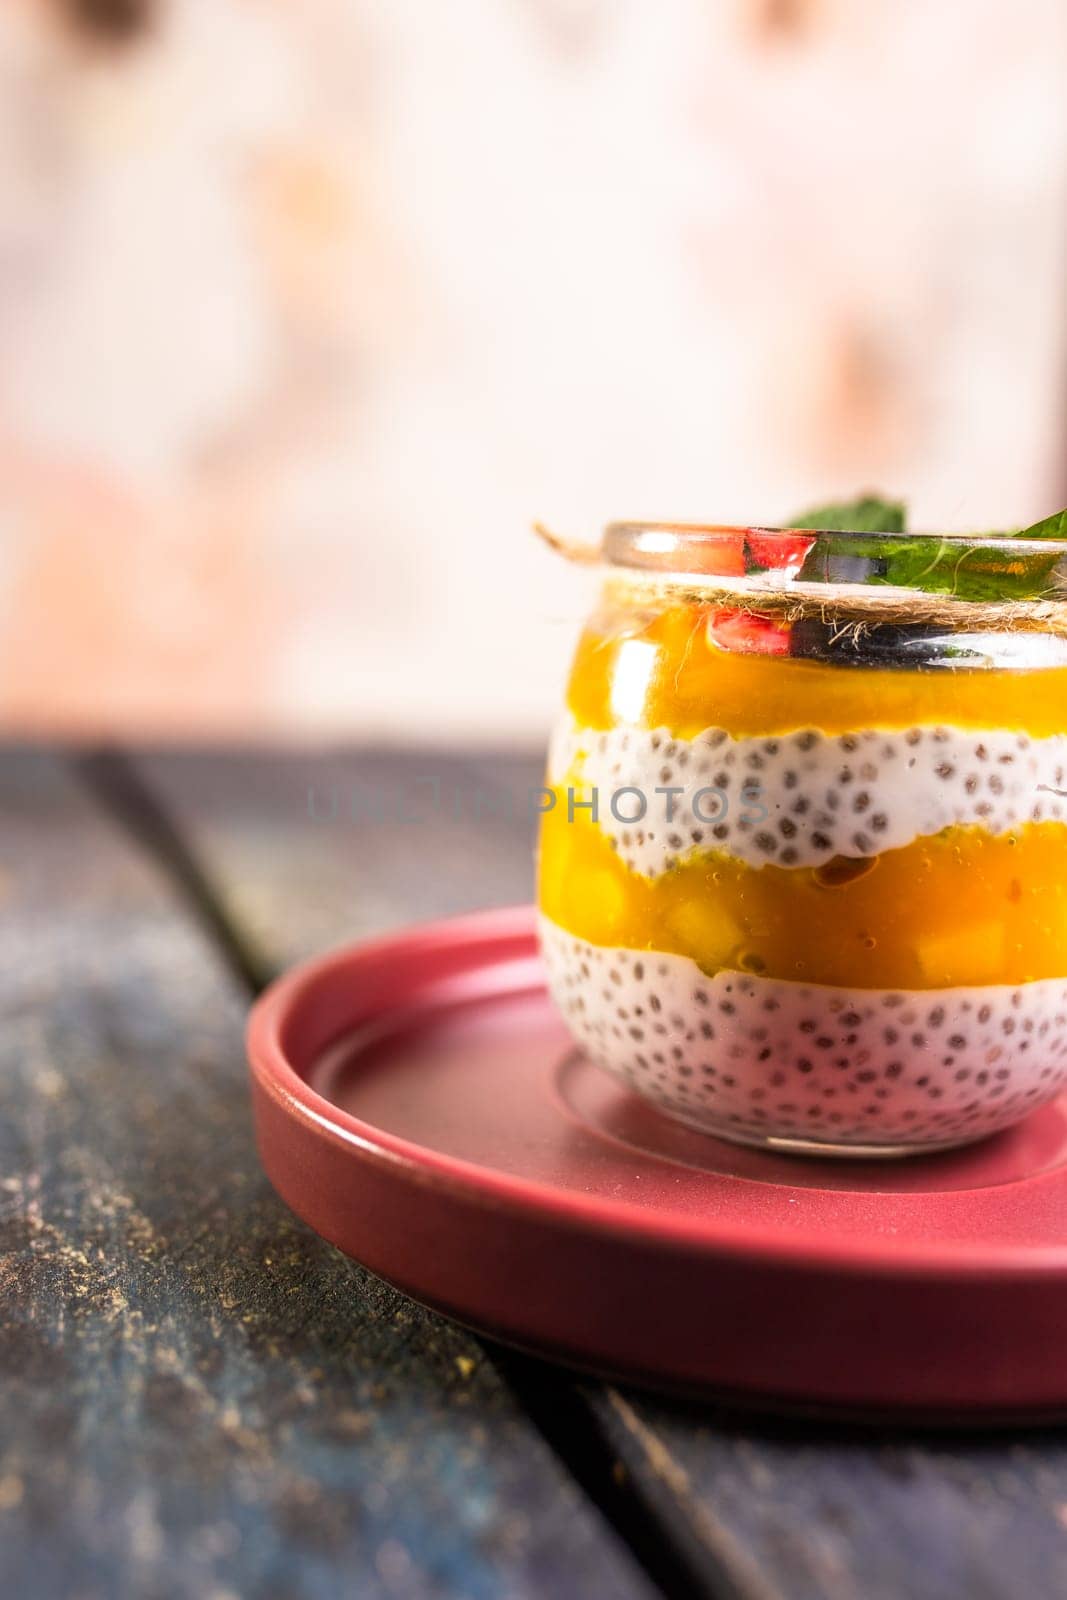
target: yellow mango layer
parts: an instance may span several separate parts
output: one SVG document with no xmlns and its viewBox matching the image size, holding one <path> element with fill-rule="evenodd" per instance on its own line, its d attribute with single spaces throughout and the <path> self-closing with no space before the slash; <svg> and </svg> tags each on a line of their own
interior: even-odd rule
<svg viewBox="0 0 1067 1600">
<path fill-rule="evenodd" d="M 1067 975 L 1067 824 L 1049 822 L 1029 824 L 1013 833 L 994 837 L 975 827 L 956 827 L 842 870 L 752 867 L 718 853 L 691 859 L 658 878 L 648 880 L 625 867 L 601 830 L 583 816 L 569 823 L 565 790 L 542 822 L 538 896 L 543 913 L 573 934 L 594 944 L 656 950 L 689 957 L 709 974 L 724 967 L 800 981 L 879 988 L 931 988 L 1011 983 Z M 782 662 L 769 662 L 772 672 L 782 671 Z"/>
<path fill-rule="evenodd" d="M 568 704 L 580 725 L 603 730 L 625 722 L 649 728 L 668 727 L 675 737 L 691 738 L 710 725 L 723 728 L 736 737 L 778 734 L 810 725 L 832 734 L 872 727 L 899 729 L 918 724 L 1024 731 L 1038 738 L 1067 730 L 1067 667 L 1002 671 L 971 668 L 930 671 L 855 667 L 728 651 L 707 642 L 707 606 L 679 605 L 652 612 L 606 612 L 592 622 L 580 641 L 568 688 Z"/>
</svg>

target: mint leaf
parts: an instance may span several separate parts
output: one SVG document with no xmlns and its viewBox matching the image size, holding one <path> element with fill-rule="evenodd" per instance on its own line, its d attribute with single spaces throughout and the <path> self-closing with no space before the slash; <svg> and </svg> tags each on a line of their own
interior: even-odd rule
<svg viewBox="0 0 1067 1600">
<path fill-rule="evenodd" d="M 827 533 L 809 552 L 797 576 L 799 581 L 899 587 L 971 601 L 1007 601 L 1039 598 L 1060 593 L 1067 566 L 1056 553 L 1014 551 L 1008 546 L 992 549 L 970 544 L 965 536 L 906 535 L 906 505 L 869 494 L 846 503 L 816 508 L 789 525 Z M 1066 509 L 1030 527 L 1008 534 L 976 536 L 1039 541 L 1067 538 L 1067 513 Z"/>
<path fill-rule="evenodd" d="M 821 583 L 848 583 L 900 587 L 972 601 L 1004 601 L 1037 598 L 1056 592 L 1059 552 L 1026 552 L 967 545 L 966 539 L 918 535 L 897 538 L 888 534 L 843 533 L 821 538 L 808 555 L 798 575 L 799 581 Z"/>
<path fill-rule="evenodd" d="M 851 502 L 831 504 L 808 511 L 787 524 L 788 528 L 864 533 L 904 533 L 906 526 L 906 507 L 904 503 L 884 500 L 873 494 L 859 497 Z"/>
<path fill-rule="evenodd" d="M 1024 529 L 1016 531 L 1012 536 L 1024 539 L 1067 539 L 1067 509 L 1058 512 Z"/>
</svg>

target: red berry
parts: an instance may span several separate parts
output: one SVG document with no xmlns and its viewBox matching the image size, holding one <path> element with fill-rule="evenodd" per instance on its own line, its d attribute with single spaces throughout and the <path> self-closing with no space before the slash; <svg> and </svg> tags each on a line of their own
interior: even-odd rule
<svg viewBox="0 0 1067 1600">
<path fill-rule="evenodd" d="M 784 531 L 749 529 L 747 533 L 747 545 L 751 560 L 762 568 L 777 570 L 800 566 L 815 542 L 815 535 L 807 533 L 791 533 Z"/>
<path fill-rule="evenodd" d="M 707 622 L 707 634 L 710 642 L 726 650 L 775 655 L 789 654 L 791 625 L 765 616 L 736 609 L 723 609 L 709 610 Z"/>
</svg>

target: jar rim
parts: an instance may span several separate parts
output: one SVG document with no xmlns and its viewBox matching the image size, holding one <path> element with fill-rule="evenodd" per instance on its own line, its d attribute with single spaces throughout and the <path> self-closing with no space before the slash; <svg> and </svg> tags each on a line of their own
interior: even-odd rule
<svg viewBox="0 0 1067 1600">
<path fill-rule="evenodd" d="M 950 533 L 845 531 L 748 526 L 730 524 L 626 520 L 607 524 L 598 555 L 609 568 L 620 569 L 619 580 L 713 598 L 735 596 L 754 608 L 767 603 L 840 608 L 935 612 L 947 622 L 986 616 L 992 624 L 1025 627 L 1053 621 L 1067 628 L 1067 540 Z"/>
<path fill-rule="evenodd" d="M 1055 552 L 1067 556 L 1067 539 L 1030 539 L 1005 533 L 976 535 L 971 533 L 910 530 L 896 532 L 805 528 L 661 520 L 638 521 L 629 519 L 609 522 L 603 530 L 603 558 L 613 565 L 648 565 L 664 553 L 681 554 L 690 551 L 690 559 L 715 544 L 729 549 L 751 536 L 785 544 L 807 539 L 817 542 L 848 539 L 906 543 L 932 539 L 956 546 L 1013 553 Z M 697 564 L 687 569 L 696 572 L 706 570 Z"/>
</svg>

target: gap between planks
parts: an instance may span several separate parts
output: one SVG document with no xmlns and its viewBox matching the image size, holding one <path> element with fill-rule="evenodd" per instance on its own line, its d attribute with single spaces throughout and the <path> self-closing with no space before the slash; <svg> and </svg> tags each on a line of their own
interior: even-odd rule
<svg viewBox="0 0 1067 1600">
<path fill-rule="evenodd" d="M 611 1385 L 595 1389 L 546 1362 L 472 1335 L 527 1417 L 565 1469 L 668 1600 L 781 1600 L 781 1590 L 769 1584 L 727 1528 L 692 1497 L 686 1471 L 626 1397 Z M 94 802 L 162 869 L 237 983 L 251 1000 L 272 980 L 277 970 L 230 913 L 209 869 L 161 796 L 137 769 L 135 758 L 115 746 L 100 746 L 71 753 L 71 768 Z"/>
</svg>

